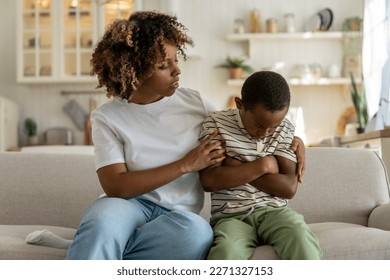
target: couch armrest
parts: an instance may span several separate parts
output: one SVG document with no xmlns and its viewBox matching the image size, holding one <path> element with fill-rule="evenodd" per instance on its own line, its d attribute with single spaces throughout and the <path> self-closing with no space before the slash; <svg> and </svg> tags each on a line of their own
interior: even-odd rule
<svg viewBox="0 0 390 280">
<path fill-rule="evenodd" d="M 390 205 L 389 203 L 378 206 L 371 213 L 368 220 L 368 227 L 372 227 L 390 231 Z"/>
</svg>

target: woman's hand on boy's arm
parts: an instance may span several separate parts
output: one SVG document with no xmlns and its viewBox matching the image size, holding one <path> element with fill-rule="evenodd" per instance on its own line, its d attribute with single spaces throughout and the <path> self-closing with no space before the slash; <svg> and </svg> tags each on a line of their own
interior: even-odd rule
<svg viewBox="0 0 390 280">
<path fill-rule="evenodd" d="M 222 162 L 225 157 L 225 150 L 223 146 L 223 142 L 219 140 L 214 141 L 218 135 L 218 131 L 216 130 L 211 134 L 201 141 L 199 145 L 190 151 L 180 160 L 182 168 L 183 173 L 195 172 L 213 165 L 218 165 Z"/>
<path fill-rule="evenodd" d="M 290 149 L 296 154 L 297 160 L 298 182 L 301 183 L 302 183 L 303 179 L 303 175 L 305 170 L 305 145 L 302 139 L 296 136 L 295 135 Z"/>
</svg>

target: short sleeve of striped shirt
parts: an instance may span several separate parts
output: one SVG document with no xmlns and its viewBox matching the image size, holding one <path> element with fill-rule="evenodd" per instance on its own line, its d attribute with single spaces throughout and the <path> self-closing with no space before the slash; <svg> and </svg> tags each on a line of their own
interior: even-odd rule
<svg viewBox="0 0 390 280">
<path fill-rule="evenodd" d="M 279 133 L 276 147 L 273 153 L 276 156 L 281 156 L 286 158 L 295 162 L 297 162 L 295 153 L 290 149 L 294 136 L 294 131 L 295 131 L 294 127 L 288 119 L 284 119 L 284 120 L 281 126 L 282 128 Z"/>
<path fill-rule="evenodd" d="M 205 139 L 209 136 L 216 130 L 218 130 L 217 124 L 212 116 L 213 115 L 209 115 L 204 121 L 201 127 L 201 129 L 199 137 L 199 141 L 201 141 Z M 214 138 L 214 141 L 221 140 L 222 140 L 222 136 L 218 135 Z"/>
</svg>

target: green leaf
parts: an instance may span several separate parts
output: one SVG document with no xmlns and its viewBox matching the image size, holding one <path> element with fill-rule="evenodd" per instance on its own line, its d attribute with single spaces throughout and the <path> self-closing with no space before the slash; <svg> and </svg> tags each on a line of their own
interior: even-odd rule
<svg viewBox="0 0 390 280">
<path fill-rule="evenodd" d="M 248 65 L 245 63 L 245 59 L 238 57 L 233 57 L 227 56 L 224 62 L 215 66 L 218 68 L 228 68 L 226 69 L 233 68 L 242 68 L 243 70 L 244 71 L 249 73 L 254 71 L 253 70 L 252 67 Z"/>
<path fill-rule="evenodd" d="M 367 104 L 365 94 L 365 90 L 363 80 L 363 78 L 361 83 L 360 92 L 359 91 L 357 86 L 356 81 L 352 73 L 350 73 L 351 83 L 351 98 L 353 102 L 356 112 L 360 128 L 365 128 L 368 122 L 368 117 Z"/>
</svg>

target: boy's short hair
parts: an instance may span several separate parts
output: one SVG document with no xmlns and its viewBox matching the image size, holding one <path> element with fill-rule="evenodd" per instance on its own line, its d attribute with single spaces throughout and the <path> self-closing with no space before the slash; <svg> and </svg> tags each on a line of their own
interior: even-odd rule
<svg viewBox="0 0 390 280">
<path fill-rule="evenodd" d="M 282 75 L 272 71 L 258 71 L 249 76 L 245 81 L 242 87 L 241 92 L 241 96 L 243 105 L 245 110 L 249 110 L 253 109 L 255 105 L 261 104 L 264 105 L 267 110 L 274 111 L 278 111 L 290 105 L 290 90 L 287 82 Z"/>
</svg>

